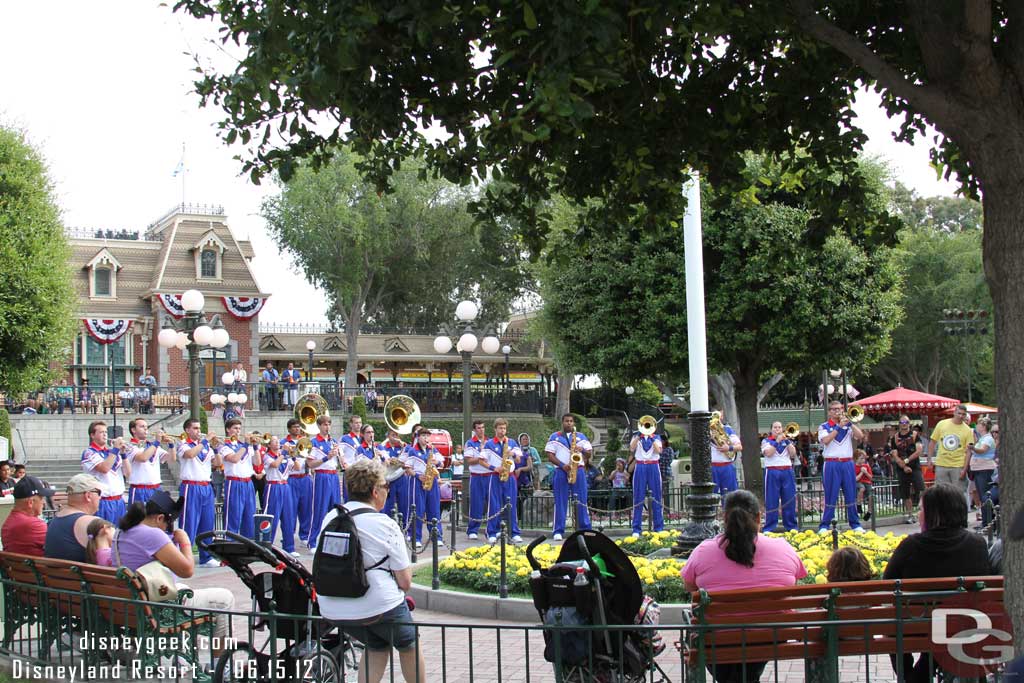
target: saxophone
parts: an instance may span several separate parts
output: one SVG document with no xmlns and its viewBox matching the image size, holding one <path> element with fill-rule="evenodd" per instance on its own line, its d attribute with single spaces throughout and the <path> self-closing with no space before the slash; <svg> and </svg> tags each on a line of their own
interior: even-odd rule
<svg viewBox="0 0 1024 683">
<path fill-rule="evenodd" d="M 433 453 L 432 451 L 427 454 L 426 464 L 422 486 L 424 491 L 431 491 L 435 482 L 439 475 L 439 473 L 434 463 Z"/>
<path fill-rule="evenodd" d="M 507 482 L 515 465 L 514 459 L 508 447 L 507 437 L 503 443 L 502 462 L 499 477 L 501 482 Z"/>
<path fill-rule="evenodd" d="M 571 468 L 567 477 L 569 485 L 575 485 L 579 466 L 583 465 L 583 457 L 582 452 L 578 449 L 576 444 L 577 434 L 575 428 L 572 433 L 570 445 L 570 462 Z"/>
</svg>

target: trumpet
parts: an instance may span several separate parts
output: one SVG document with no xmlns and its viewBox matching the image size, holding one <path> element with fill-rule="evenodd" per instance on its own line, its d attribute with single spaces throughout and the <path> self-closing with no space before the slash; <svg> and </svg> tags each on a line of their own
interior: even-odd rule
<svg viewBox="0 0 1024 683">
<path fill-rule="evenodd" d="M 248 443 L 252 446 L 258 446 L 261 444 L 262 438 L 258 432 L 254 432 L 249 435 Z"/>
<path fill-rule="evenodd" d="M 206 436 L 209 444 L 212 448 L 218 448 L 224 444 L 224 439 L 218 435 L 214 434 L 210 434 Z"/>
<path fill-rule="evenodd" d="M 653 416 L 645 415 L 638 419 L 638 428 L 641 435 L 646 436 L 652 436 L 657 431 L 657 422 Z"/>
<path fill-rule="evenodd" d="M 187 433 L 183 432 L 176 437 L 165 432 L 161 432 L 158 441 L 164 445 L 173 445 L 175 441 L 183 442 L 187 441 L 188 437 Z"/>
<path fill-rule="evenodd" d="M 268 447 L 273 437 L 270 433 L 263 433 L 261 440 L 261 444 Z"/>
<path fill-rule="evenodd" d="M 507 482 L 511 473 L 514 469 L 515 465 L 514 459 L 508 447 L 507 439 L 503 442 L 502 462 L 499 477 L 501 482 Z"/>
<path fill-rule="evenodd" d="M 799 424 L 795 422 L 789 422 L 784 429 L 784 433 L 787 438 L 791 440 L 794 440 L 798 438 L 801 430 Z"/>
<path fill-rule="evenodd" d="M 576 444 L 577 435 L 575 429 L 573 429 L 570 445 L 570 469 L 567 478 L 569 484 L 574 485 L 577 479 L 578 469 L 583 463 L 583 457 L 582 453 L 578 448 Z"/>
</svg>

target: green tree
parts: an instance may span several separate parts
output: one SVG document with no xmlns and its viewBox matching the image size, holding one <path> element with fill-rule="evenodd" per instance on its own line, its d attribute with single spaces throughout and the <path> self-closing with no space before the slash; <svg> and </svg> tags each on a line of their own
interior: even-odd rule
<svg viewBox="0 0 1024 683">
<path fill-rule="evenodd" d="M 774 3 L 696 2 L 569 3 L 498 0 L 445 4 L 416 0 L 386 4 L 334 0 L 313 13 L 297 0 L 258 5 L 242 0 L 177 0 L 176 9 L 223 22 L 223 41 L 242 47 L 242 58 L 225 73 L 207 73 L 196 86 L 202 101 L 222 108 L 224 138 L 249 145 L 245 166 L 255 178 L 275 168 L 289 178 L 298 157 L 324 163 L 339 142 L 349 139 L 368 155 L 363 168 L 383 189 L 401 159 L 426 148 L 429 164 L 454 182 L 499 175 L 517 188 L 482 205 L 506 215 L 515 207 L 529 243 L 540 244 L 548 224 L 535 203 L 555 190 L 575 200 L 603 197 L 606 211 L 618 214 L 607 226 L 616 230 L 640 203 L 658 220 L 675 198 L 687 167 L 700 168 L 721 191 L 742 176 L 744 150 L 790 151 L 799 148 L 843 179 L 828 192 L 829 178 L 808 176 L 803 184 L 823 200 L 812 222 L 849 198 L 863 194 L 865 182 L 852 171 L 865 137 L 854 122 L 853 101 L 858 87 L 876 87 L 889 116 L 902 118 L 899 140 L 913 140 L 931 124 L 939 131 L 932 158 L 949 175 L 956 174 L 966 192 L 985 197 L 984 265 L 996 312 L 996 377 L 1002 424 L 1007 431 L 1001 485 L 1006 500 L 1024 500 L 1024 440 L 1011 438 L 1024 429 L 1024 383 L 1010 380 L 1024 363 L 1024 262 L 1019 229 L 1024 221 L 1024 71 L 1024 8 L 1017 2 L 859 2 L 792 0 Z M 1014 615 L 1017 648 L 1024 647 L 1024 545 L 1007 546 L 1009 612 Z M 440 128 L 449 137 L 426 139 L 427 127 Z"/>
<path fill-rule="evenodd" d="M 396 173 L 394 192 L 381 196 L 362 180 L 356 168 L 361 158 L 343 149 L 329 163 L 318 170 L 303 166 L 286 182 L 279 182 L 280 194 L 264 201 L 263 214 L 276 241 L 296 258 L 310 282 L 324 289 L 328 297 L 328 316 L 346 335 L 347 357 L 345 387 L 356 386 L 358 336 L 361 330 L 435 329 L 442 320 L 449 320 L 460 296 L 480 299 L 484 314 L 498 320 L 506 319 L 513 299 L 521 286 L 521 260 L 517 251 L 496 249 L 485 258 L 484 249 L 507 237 L 510 230 L 490 221 L 477 226 L 466 210 L 467 193 L 446 182 L 422 177 L 422 166 L 412 162 Z"/>
<path fill-rule="evenodd" d="M 705 261 L 709 365 L 716 373 L 714 394 L 740 432 L 746 453 L 755 455 L 743 459 L 745 479 L 755 490 L 761 478 L 756 406 L 781 373 L 801 373 L 810 367 L 870 368 L 889 348 L 889 333 L 899 320 L 899 271 L 883 246 L 876 249 L 874 260 L 842 234 L 827 238 L 821 248 L 804 245 L 810 212 L 798 207 L 751 201 L 747 196 L 717 197 L 709 188 L 704 219 Z M 652 376 L 668 388 L 688 373 L 683 245 L 678 228 L 670 226 L 634 233 L 626 228 L 600 243 L 582 244 L 572 239 L 572 230 L 552 239 L 548 247 L 565 258 L 541 277 L 543 297 L 542 325 L 558 356 L 577 373 L 596 372 L 621 384 Z M 836 344 L 835 339 L 859 339 L 859 344 Z M 867 327 L 879 334 L 863 335 Z"/>
<path fill-rule="evenodd" d="M 70 252 L 46 167 L 40 155 L 18 130 L 0 127 L 0 387 L 9 392 L 32 390 L 52 380 L 51 363 L 65 361 L 76 333 L 75 308 L 77 300 L 69 268 Z"/>
</svg>

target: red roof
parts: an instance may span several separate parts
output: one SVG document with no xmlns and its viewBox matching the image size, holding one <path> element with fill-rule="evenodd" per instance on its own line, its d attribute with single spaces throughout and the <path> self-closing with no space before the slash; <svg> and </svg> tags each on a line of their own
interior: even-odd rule
<svg viewBox="0 0 1024 683">
<path fill-rule="evenodd" d="M 901 387 L 855 401 L 851 404 L 861 406 L 868 414 L 889 414 L 901 412 L 919 414 L 933 414 L 941 412 L 960 403 L 957 399 L 916 391 Z"/>
</svg>

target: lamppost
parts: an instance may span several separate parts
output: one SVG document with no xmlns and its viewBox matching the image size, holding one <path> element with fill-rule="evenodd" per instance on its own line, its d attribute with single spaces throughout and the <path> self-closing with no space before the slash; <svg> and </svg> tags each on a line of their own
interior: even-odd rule
<svg viewBox="0 0 1024 683">
<path fill-rule="evenodd" d="M 989 334 L 988 323 L 988 311 L 984 309 L 975 310 L 943 309 L 943 319 L 937 322 L 944 326 L 944 333 L 951 336 L 963 336 L 967 379 L 967 402 L 973 402 L 972 391 L 971 370 L 972 360 L 969 356 L 970 348 L 967 340 L 974 335 L 985 335 Z"/>
<path fill-rule="evenodd" d="M 501 351 L 504 356 L 505 393 L 505 406 L 506 412 L 511 412 L 511 385 L 510 378 L 509 359 L 511 351 L 510 345 L 506 344 L 501 347 Z"/>
<path fill-rule="evenodd" d="M 500 349 L 500 341 L 496 336 L 488 335 L 480 342 L 472 325 L 478 314 L 478 307 L 473 301 L 464 300 L 457 305 L 455 315 L 459 322 L 456 327 L 443 330 L 441 334 L 434 339 L 433 346 L 435 351 L 440 354 L 446 354 L 451 350 L 453 345 L 451 337 L 458 333 L 457 326 L 461 324 L 462 330 L 455 345 L 462 358 L 462 393 L 463 431 L 461 443 L 466 443 L 470 438 L 472 431 L 471 370 L 472 355 L 479 343 L 484 353 L 493 354 Z M 463 468 L 462 487 L 464 512 L 468 513 L 469 495 L 469 467 Z"/>
<path fill-rule="evenodd" d="M 200 371 L 202 364 L 200 356 L 201 351 L 208 349 L 216 351 L 228 345 L 230 341 L 229 334 L 216 313 L 208 322 L 202 311 L 206 300 L 199 290 L 191 289 L 182 293 L 181 302 L 186 314 L 179 322 L 167 317 L 158 336 L 158 342 L 161 347 L 168 349 L 172 347 L 188 351 L 189 375 L 189 403 L 190 417 L 198 419 L 200 408 Z"/>
<path fill-rule="evenodd" d="M 314 351 L 316 347 L 316 343 L 313 339 L 306 342 L 306 348 L 308 352 L 307 381 L 312 383 L 313 379 L 313 361 Z"/>
</svg>

